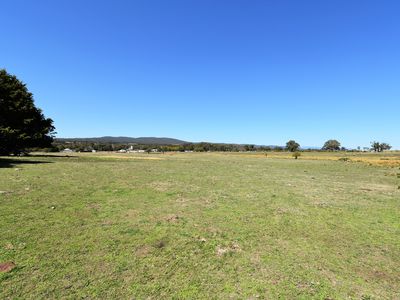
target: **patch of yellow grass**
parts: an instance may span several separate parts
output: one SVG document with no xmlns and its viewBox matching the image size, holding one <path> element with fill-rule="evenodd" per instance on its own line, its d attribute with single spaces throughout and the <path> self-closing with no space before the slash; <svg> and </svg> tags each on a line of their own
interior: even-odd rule
<svg viewBox="0 0 400 300">
<path fill-rule="evenodd" d="M 337 161 L 341 158 L 345 157 L 349 159 L 348 162 L 359 162 L 377 166 L 396 167 L 400 167 L 400 153 L 396 152 L 380 153 L 381 154 L 369 153 L 357 153 L 335 152 L 330 153 L 318 152 L 302 152 L 299 159 L 304 160 L 320 160 Z M 263 153 L 236 153 L 232 155 L 243 157 L 263 158 L 288 159 L 293 159 L 292 153 L 284 152 L 266 152 L 267 156 Z"/>
</svg>

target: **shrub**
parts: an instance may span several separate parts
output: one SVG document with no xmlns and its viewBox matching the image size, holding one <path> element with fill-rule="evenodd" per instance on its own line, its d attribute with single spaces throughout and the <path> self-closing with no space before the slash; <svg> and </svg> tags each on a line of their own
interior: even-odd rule
<svg viewBox="0 0 400 300">
<path fill-rule="evenodd" d="M 337 160 L 341 161 L 346 162 L 351 160 L 347 157 L 342 157 Z"/>
<path fill-rule="evenodd" d="M 299 152 L 295 152 L 291 155 L 296 159 L 299 159 L 297 158 L 301 156 L 301 153 Z"/>
</svg>

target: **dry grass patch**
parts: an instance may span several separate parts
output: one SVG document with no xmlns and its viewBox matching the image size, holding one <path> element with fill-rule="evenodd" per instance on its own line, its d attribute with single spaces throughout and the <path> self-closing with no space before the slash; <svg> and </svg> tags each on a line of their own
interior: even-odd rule
<svg viewBox="0 0 400 300">
<path fill-rule="evenodd" d="M 217 256 L 223 256 L 230 253 L 239 252 L 241 251 L 241 249 L 238 243 L 234 242 L 227 246 L 228 247 L 217 246 L 216 251 Z"/>
</svg>

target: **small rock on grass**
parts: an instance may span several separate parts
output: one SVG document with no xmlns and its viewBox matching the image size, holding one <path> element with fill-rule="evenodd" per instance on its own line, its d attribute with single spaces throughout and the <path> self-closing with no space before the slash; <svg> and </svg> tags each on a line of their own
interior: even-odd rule
<svg viewBox="0 0 400 300">
<path fill-rule="evenodd" d="M 12 271 L 16 266 L 17 265 L 13 262 L 3 262 L 5 263 L 0 263 L 0 273 L 6 273 Z"/>
<path fill-rule="evenodd" d="M 3 247 L 7 250 L 11 250 L 14 249 L 14 245 L 12 243 L 8 243 Z"/>
</svg>

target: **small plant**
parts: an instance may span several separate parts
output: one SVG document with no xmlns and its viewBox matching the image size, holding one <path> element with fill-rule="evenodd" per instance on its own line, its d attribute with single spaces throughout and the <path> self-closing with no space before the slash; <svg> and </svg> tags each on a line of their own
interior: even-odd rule
<svg viewBox="0 0 400 300">
<path fill-rule="evenodd" d="M 337 160 L 341 161 L 346 162 L 351 160 L 347 157 L 342 157 Z"/>
<path fill-rule="evenodd" d="M 302 153 L 295 151 L 297 152 L 295 152 L 291 155 L 296 159 L 298 159 L 299 156 L 300 158 L 301 154 Z"/>
</svg>

